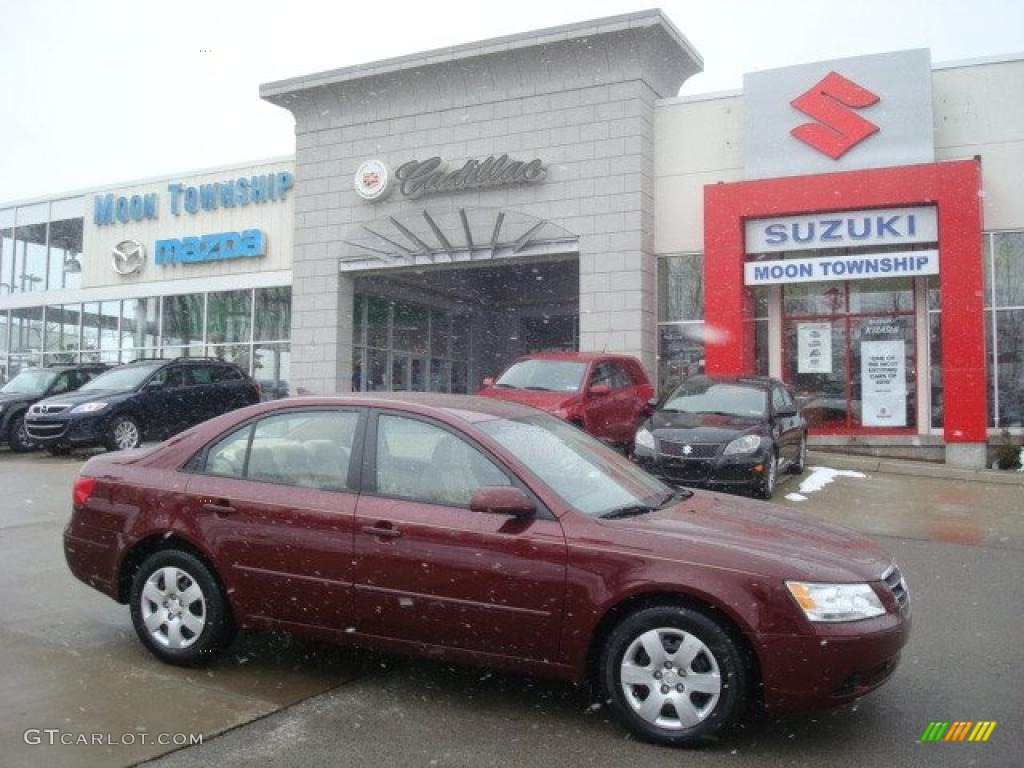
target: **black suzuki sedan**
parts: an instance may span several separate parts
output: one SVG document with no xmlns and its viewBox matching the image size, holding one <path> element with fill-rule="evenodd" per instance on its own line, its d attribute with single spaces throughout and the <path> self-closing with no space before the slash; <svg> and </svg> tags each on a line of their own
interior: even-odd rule
<svg viewBox="0 0 1024 768">
<path fill-rule="evenodd" d="M 807 444 L 807 424 L 788 388 L 779 380 L 766 377 L 719 377 L 697 376 L 685 380 L 657 404 L 648 420 L 639 429 L 635 439 L 634 458 L 644 468 L 672 484 L 704 486 L 728 490 L 748 490 L 765 499 L 771 498 L 775 489 L 778 473 L 784 471 L 801 473 L 806 462 Z"/>
</svg>

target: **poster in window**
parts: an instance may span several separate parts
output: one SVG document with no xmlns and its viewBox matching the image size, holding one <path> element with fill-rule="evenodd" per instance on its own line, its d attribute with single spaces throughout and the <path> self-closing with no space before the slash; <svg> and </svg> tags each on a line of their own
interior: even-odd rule
<svg viewBox="0 0 1024 768">
<path fill-rule="evenodd" d="M 797 324 L 798 358 L 798 374 L 827 374 L 832 373 L 832 351 L 831 324 L 827 322 L 821 323 L 801 323 Z"/>
<path fill-rule="evenodd" d="M 905 346 L 903 340 L 861 341 L 862 425 L 869 427 L 905 427 L 907 422 L 907 396 Z"/>
</svg>

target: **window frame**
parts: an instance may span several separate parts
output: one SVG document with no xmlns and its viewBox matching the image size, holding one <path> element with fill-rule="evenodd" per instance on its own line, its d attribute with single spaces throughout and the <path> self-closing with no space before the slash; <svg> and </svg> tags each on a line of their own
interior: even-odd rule
<svg viewBox="0 0 1024 768">
<path fill-rule="evenodd" d="M 365 448 L 366 427 L 368 419 L 367 408 L 360 406 L 325 405 L 321 406 L 302 406 L 272 409 L 255 415 L 224 430 L 209 440 L 178 469 L 184 473 L 251 483 L 257 483 L 329 493 L 362 494 L 363 462 L 359 458 Z M 358 417 L 354 432 L 345 489 L 331 488 L 317 488 L 248 477 L 248 465 L 256 429 L 259 422 L 269 418 L 285 415 L 291 416 L 303 413 L 320 413 L 324 412 L 355 413 Z M 206 471 L 210 450 L 225 439 L 247 428 L 251 429 L 243 462 L 242 477 L 211 473 Z"/>
<path fill-rule="evenodd" d="M 451 510 L 459 509 L 471 512 L 470 505 L 441 504 L 437 502 L 383 493 L 377 490 L 377 447 L 380 416 L 394 416 L 424 423 L 437 428 L 465 442 L 477 450 L 509 480 L 509 485 L 523 491 L 534 503 L 536 510 L 535 519 L 556 520 L 556 517 L 525 481 L 490 449 L 473 436 L 438 419 L 418 413 L 388 408 L 372 408 L 366 423 L 361 466 L 362 483 L 360 493 L 369 496 L 414 504 L 438 507 Z"/>
</svg>

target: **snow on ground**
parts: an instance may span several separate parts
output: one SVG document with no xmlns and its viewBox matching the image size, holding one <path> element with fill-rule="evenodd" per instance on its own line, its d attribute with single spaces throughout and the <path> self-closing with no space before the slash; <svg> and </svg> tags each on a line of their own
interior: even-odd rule
<svg viewBox="0 0 1024 768">
<path fill-rule="evenodd" d="M 820 466 L 808 467 L 810 474 L 800 483 L 799 492 L 788 493 L 785 498 L 791 501 L 807 501 L 807 494 L 819 491 L 835 480 L 836 477 L 867 478 L 864 473 L 851 470 L 843 470 Z"/>
</svg>

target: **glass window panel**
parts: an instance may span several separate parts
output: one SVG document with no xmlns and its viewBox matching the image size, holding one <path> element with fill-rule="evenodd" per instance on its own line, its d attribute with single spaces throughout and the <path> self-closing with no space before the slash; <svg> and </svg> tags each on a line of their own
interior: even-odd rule
<svg viewBox="0 0 1024 768">
<path fill-rule="evenodd" d="M 399 350 L 406 351 L 416 354 L 427 354 L 428 311 L 426 307 L 397 301 L 394 305 L 393 348 Z"/>
<path fill-rule="evenodd" d="M 235 345 L 227 345 L 209 346 L 207 349 L 207 355 L 225 361 L 230 362 L 236 365 L 243 371 L 248 373 L 250 369 L 251 348 L 249 344 L 237 344 Z"/>
<path fill-rule="evenodd" d="M 243 474 L 245 455 L 247 451 L 252 425 L 247 425 L 224 438 L 214 445 L 208 452 L 204 470 L 208 474 L 242 478 Z"/>
<path fill-rule="evenodd" d="M 13 284 L 14 266 L 14 251 L 13 228 L 4 228 L 0 230 L 0 296 L 14 292 Z"/>
<path fill-rule="evenodd" d="M 79 288 L 81 284 L 82 254 L 83 246 L 83 220 L 79 218 L 50 222 L 49 275 L 48 286 L 50 290 Z"/>
<path fill-rule="evenodd" d="M 279 344 L 257 345 L 253 347 L 253 370 L 252 375 L 259 383 L 261 387 L 261 399 L 266 400 L 288 397 L 290 392 L 290 344 Z"/>
<path fill-rule="evenodd" d="M 365 378 L 366 380 L 366 391 L 386 391 L 388 388 L 388 373 L 387 369 L 388 363 L 388 353 L 383 350 L 369 349 L 367 352 Z"/>
<path fill-rule="evenodd" d="M 252 292 L 248 290 L 209 293 L 207 299 L 207 342 L 215 344 L 245 342 L 250 341 L 252 310 Z"/>
<path fill-rule="evenodd" d="M 159 320 L 159 297 L 150 297 L 146 298 L 125 300 L 122 304 L 121 337 L 121 346 L 125 348 L 154 347 L 159 344 L 158 330 Z"/>
<path fill-rule="evenodd" d="M 941 314 L 933 312 L 929 314 L 930 372 L 931 410 L 931 428 L 935 429 L 942 428 L 944 423 L 944 406 L 942 380 L 941 329 Z"/>
<path fill-rule="evenodd" d="M 429 390 L 433 392 L 448 392 L 449 388 L 449 369 L 447 361 L 436 358 L 432 358 L 430 366 L 430 385 Z"/>
<path fill-rule="evenodd" d="M 10 324 L 8 311 L 4 310 L 0 310 L 0 353 L 6 353 L 9 349 L 9 334 Z"/>
<path fill-rule="evenodd" d="M 203 337 L 203 296 L 199 294 L 188 294 L 163 297 L 162 307 L 163 317 L 163 343 L 167 345 L 191 345 L 197 342 L 201 344 Z"/>
<path fill-rule="evenodd" d="M 285 287 L 260 288 L 256 289 L 255 328 L 254 340 L 259 341 L 286 341 L 290 339 L 291 314 L 291 287 Z"/>
<path fill-rule="evenodd" d="M 995 311 L 998 354 L 996 363 L 999 390 L 998 417 L 998 426 L 1015 428 L 1024 427 L 1024 309 Z"/>
<path fill-rule="evenodd" d="M 81 362 L 91 362 L 113 364 L 119 363 L 119 352 L 116 350 L 83 350 L 81 354 Z"/>
<path fill-rule="evenodd" d="M 411 358 L 407 355 L 396 353 L 392 353 L 391 372 L 390 386 L 392 391 L 404 391 L 410 389 L 411 385 L 410 380 L 410 364 Z"/>
<path fill-rule="evenodd" d="M 913 278 L 885 278 L 848 282 L 850 313 L 879 313 L 912 312 L 914 308 Z"/>
<path fill-rule="evenodd" d="M 1013 232 L 1011 233 L 997 233 L 993 235 L 995 298 L 995 306 L 1000 307 L 1016 306 L 1024 308 L 1024 232 Z"/>
<path fill-rule="evenodd" d="M 59 359 L 55 358 L 52 362 L 63 362 L 70 363 L 77 362 L 77 354 L 80 345 L 79 338 L 79 328 L 81 316 L 81 304 L 69 304 L 67 305 L 51 305 L 46 308 L 46 348 L 48 357 L 52 354 L 60 355 Z"/>
<path fill-rule="evenodd" d="M 367 297 L 367 345 L 373 347 L 384 348 L 388 347 L 388 331 L 390 311 L 389 303 L 384 299 L 376 297 Z"/>
<path fill-rule="evenodd" d="M 436 357 L 446 358 L 450 355 L 448 350 L 450 333 L 450 325 L 447 313 L 435 310 L 431 312 L 431 348 L 430 353 Z"/>
<path fill-rule="evenodd" d="M 846 300 L 844 284 L 840 282 L 832 283 L 807 283 L 784 285 L 782 290 L 783 298 L 783 311 L 787 314 L 838 314 L 846 311 Z"/>
<path fill-rule="evenodd" d="M 12 353 L 30 353 L 37 356 L 42 351 L 43 337 L 43 307 L 31 307 L 11 310 L 11 326 L 10 349 Z"/>
<path fill-rule="evenodd" d="M 201 357 L 205 356 L 205 349 L 200 343 L 186 346 L 165 346 L 158 350 L 147 350 L 143 356 L 147 358 L 154 357 L 159 357 L 167 359 L 171 359 L 179 357 Z"/>
<path fill-rule="evenodd" d="M 938 276 L 929 276 L 927 279 L 928 303 L 928 309 L 931 311 L 939 311 L 941 308 L 941 300 L 940 285 Z M 986 298 L 985 305 L 988 306 L 989 302 Z"/>
<path fill-rule="evenodd" d="M 323 411 L 280 414 L 268 417 L 256 423 L 249 454 L 247 473 L 248 479 L 328 490 L 346 490 L 350 460 L 359 414 L 355 412 Z"/>
<path fill-rule="evenodd" d="M 43 223 L 26 226 L 20 226 L 15 229 L 15 257 L 13 283 L 13 292 L 29 292 L 46 290 L 46 246 L 47 226 Z"/>
<path fill-rule="evenodd" d="M 988 307 L 992 305 L 992 240 L 993 238 L 991 234 L 983 234 L 982 252 L 984 279 L 984 306 Z M 937 283 L 937 278 L 930 278 L 936 280 Z"/>
<path fill-rule="evenodd" d="M 456 361 L 452 363 L 451 370 L 451 392 L 458 394 L 465 394 L 469 392 L 468 371 L 468 363 Z"/>
<path fill-rule="evenodd" d="M 361 346 L 366 342 L 363 338 L 365 302 L 365 297 L 361 294 L 354 295 L 353 312 L 353 344 Z"/>
<path fill-rule="evenodd" d="M 119 347 L 118 326 L 120 311 L 120 302 L 92 302 L 84 305 L 82 317 L 82 350 L 113 350 Z"/>
<path fill-rule="evenodd" d="M 365 386 L 364 380 L 363 362 L 365 358 L 365 349 L 360 347 L 353 348 L 352 374 L 351 379 L 351 391 L 356 392 L 362 391 Z"/>
<path fill-rule="evenodd" d="M 996 420 L 997 394 L 994 358 L 996 353 L 993 346 L 994 338 L 994 311 L 985 311 L 986 337 L 986 348 L 988 352 L 986 356 L 986 370 L 988 385 L 988 423 L 990 427 L 998 426 Z"/>
<path fill-rule="evenodd" d="M 659 268 L 659 321 L 664 322 L 691 320 L 703 320 L 704 311 L 703 274 L 703 257 L 697 254 L 661 258 Z"/>
<path fill-rule="evenodd" d="M 682 379 L 704 373 L 703 323 L 687 323 L 687 324 L 659 326 L 659 392 L 664 393 L 675 387 Z"/>
<path fill-rule="evenodd" d="M 471 328 L 470 317 L 463 315 L 458 315 L 452 318 L 452 355 L 455 360 L 468 360 L 470 353 L 470 338 Z"/>
</svg>

